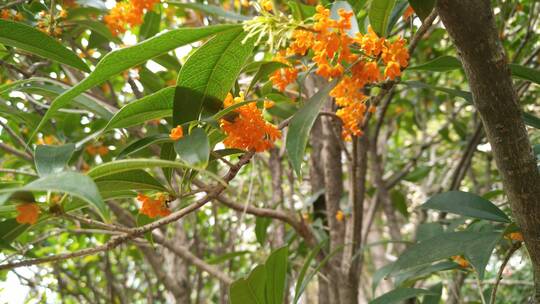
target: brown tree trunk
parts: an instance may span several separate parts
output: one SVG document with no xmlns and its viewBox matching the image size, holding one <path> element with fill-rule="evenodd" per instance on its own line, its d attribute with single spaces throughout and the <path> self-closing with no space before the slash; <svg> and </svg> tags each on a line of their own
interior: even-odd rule
<svg viewBox="0 0 540 304">
<path fill-rule="evenodd" d="M 540 304 L 540 216 L 540 176 L 521 114 L 517 96 L 513 86 L 505 52 L 500 42 L 496 28 L 490 0 L 438 0 L 437 10 L 448 32 L 458 49 L 470 86 L 475 106 L 479 113 L 497 165 L 517 223 L 522 229 L 526 245 L 533 264 L 535 279 L 535 301 Z"/>
</svg>

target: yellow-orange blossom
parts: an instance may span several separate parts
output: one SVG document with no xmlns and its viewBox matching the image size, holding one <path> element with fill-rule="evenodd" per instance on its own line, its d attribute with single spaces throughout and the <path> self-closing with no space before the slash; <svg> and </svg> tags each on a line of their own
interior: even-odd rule
<svg viewBox="0 0 540 304">
<path fill-rule="evenodd" d="M 310 48 L 314 51 L 312 59 L 317 68 L 316 73 L 321 76 L 328 79 L 341 77 L 340 81 L 330 93 L 340 108 L 336 113 L 341 119 L 343 123 L 343 138 L 349 140 L 354 136 L 362 135 L 360 125 L 367 109 L 365 102 L 367 98 L 362 91 L 366 84 L 379 82 L 387 78 L 392 80 L 401 75 L 401 70 L 408 65 L 409 54 L 405 46 L 405 41 L 399 37 L 394 43 L 380 37 L 369 27 L 366 35 L 359 33 L 353 38 L 347 32 L 351 27 L 351 20 L 353 13 L 341 9 L 339 12 L 340 20 L 330 19 L 330 11 L 319 4 L 314 15 L 315 22 L 311 29 L 298 29 L 293 32 L 293 40 L 286 51 L 286 55 L 305 55 Z M 284 52 L 280 52 L 274 60 L 285 63 L 292 67 L 281 69 L 275 72 L 270 79 L 279 90 L 284 91 L 287 85 L 295 81 L 297 73 L 284 56 Z M 380 61 L 385 64 L 384 77 L 381 73 L 379 66 Z M 350 72 L 345 73 L 345 67 L 349 68 Z"/>
</svg>

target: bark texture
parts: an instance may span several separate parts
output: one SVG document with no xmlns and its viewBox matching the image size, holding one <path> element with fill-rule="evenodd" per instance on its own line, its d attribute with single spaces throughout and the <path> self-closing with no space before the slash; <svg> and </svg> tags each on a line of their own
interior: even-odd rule
<svg viewBox="0 0 540 304">
<path fill-rule="evenodd" d="M 532 261 L 535 277 L 535 302 L 540 303 L 540 216 L 540 176 L 521 114 L 517 96 L 513 86 L 505 52 L 500 42 L 495 24 L 490 0 L 438 0 L 437 5 L 438 13 L 458 50 L 469 82 L 475 106 L 479 113 L 488 139 L 491 145 L 494 158 L 503 180 L 503 184 L 517 222 L 523 231 L 526 246 Z"/>
</svg>

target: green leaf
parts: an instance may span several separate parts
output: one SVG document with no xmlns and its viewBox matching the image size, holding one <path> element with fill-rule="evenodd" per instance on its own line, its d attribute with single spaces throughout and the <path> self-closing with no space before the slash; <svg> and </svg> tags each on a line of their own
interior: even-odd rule
<svg viewBox="0 0 540 304">
<path fill-rule="evenodd" d="M 436 295 L 436 293 L 432 291 L 424 289 L 410 288 L 397 288 L 369 302 L 369 304 L 387 304 L 400 303 L 408 299 L 415 298 L 422 295 Z"/>
<path fill-rule="evenodd" d="M 537 129 L 540 129 L 540 118 L 537 117 L 529 113 L 522 113 L 522 117 L 525 124 L 529 126 L 533 127 Z"/>
<path fill-rule="evenodd" d="M 231 304 L 265 304 L 266 270 L 264 265 L 259 265 L 252 270 L 248 278 L 242 278 L 236 281 L 231 284 L 230 289 L 229 295 Z"/>
<path fill-rule="evenodd" d="M 286 140 L 286 149 L 289 156 L 289 159 L 298 177 L 301 176 L 301 165 L 304 157 L 304 153 L 308 140 L 309 134 L 314 123 L 324 102 L 328 98 L 328 94 L 335 84 L 335 80 L 321 89 L 305 103 L 303 107 L 293 116 L 290 122 Z"/>
<path fill-rule="evenodd" d="M 157 92 L 127 104 L 116 113 L 108 123 L 104 130 L 104 132 L 117 128 L 125 128 L 141 124 L 146 121 L 167 117 L 172 115 L 172 109 L 174 92 L 175 88 L 173 87 L 167 87 Z"/>
<path fill-rule="evenodd" d="M 89 176 L 95 179 L 113 174 L 139 169 L 160 167 L 161 168 L 168 167 L 166 168 L 188 169 L 200 171 L 208 175 L 212 178 L 222 183 L 223 183 L 220 177 L 208 171 L 197 168 L 184 163 L 158 159 L 127 159 L 123 160 L 119 160 L 102 164 L 91 169 L 87 174 Z"/>
<path fill-rule="evenodd" d="M 139 37 L 142 39 L 147 39 L 151 37 L 156 35 L 159 31 L 160 29 L 161 15 L 162 14 L 151 11 L 150 11 L 145 14 L 143 23 L 140 28 L 139 33 Z"/>
<path fill-rule="evenodd" d="M 509 223 L 511 221 L 504 212 L 488 200 L 471 193 L 459 191 L 450 191 L 448 192 L 440 193 L 430 198 L 426 203 L 420 207 L 424 209 L 432 209 L 475 218 L 499 222 Z"/>
<path fill-rule="evenodd" d="M 208 137 L 204 129 L 200 128 L 195 128 L 191 130 L 191 133 L 175 142 L 174 146 L 176 151 L 180 158 L 180 159 L 193 166 L 198 167 L 204 168 L 207 164 L 209 159 L 210 151 L 210 145 Z"/>
<path fill-rule="evenodd" d="M 453 256 L 460 255 L 464 255 L 471 263 L 475 268 L 481 278 L 482 278 L 490 256 L 495 246 L 499 241 L 501 237 L 501 233 L 497 232 L 480 232 L 463 231 L 459 232 L 452 232 L 440 234 L 428 239 L 422 241 L 406 249 L 395 263 L 391 273 L 394 274 L 399 271 L 408 269 L 427 264 Z"/>
<path fill-rule="evenodd" d="M 20 188 L 16 188 L 0 189 L 0 193 L 11 193 L 19 191 L 47 191 L 67 193 L 83 200 L 95 208 L 102 218 L 108 220 L 109 218 L 109 213 L 96 185 L 92 179 L 85 175 L 74 172 L 62 172 L 60 173 L 50 174 L 33 181 Z"/>
<path fill-rule="evenodd" d="M 126 147 L 118 154 L 117 159 L 121 159 L 125 158 L 130 155 L 140 151 L 154 144 L 169 142 L 171 141 L 168 135 L 162 134 L 158 134 L 150 136 L 144 138 L 138 139 L 131 143 Z"/>
<path fill-rule="evenodd" d="M 60 87 L 58 82 L 51 79 L 40 77 L 34 77 L 16 82 L 19 84 L 7 89 L 36 94 L 48 97 L 56 97 L 66 91 L 68 86 Z M 85 109 L 107 120 L 113 118 L 113 113 L 111 109 L 115 109 L 113 107 L 87 94 L 83 94 L 76 97 L 73 101 L 78 107 Z M 49 82 L 55 85 L 42 84 L 38 82 Z"/>
<path fill-rule="evenodd" d="M 406 284 L 405 282 L 412 282 L 421 279 L 426 278 L 435 273 L 439 273 L 443 271 L 453 270 L 459 267 L 456 263 L 449 261 L 444 261 L 429 265 L 424 265 L 417 267 L 411 269 L 400 273 L 396 276 L 394 282 L 395 286 Z"/>
<path fill-rule="evenodd" d="M 174 144 L 171 142 L 167 142 L 162 145 L 160 153 L 160 159 L 165 160 L 171 161 L 175 161 L 177 156 L 177 154 L 174 149 Z M 173 174 L 173 168 L 169 168 L 165 167 L 162 170 L 167 182 L 168 182 L 170 185 Z"/>
<path fill-rule="evenodd" d="M 11 218 L 0 222 L 0 239 L 3 243 L 8 244 L 12 243 L 15 239 L 27 229 L 31 225 L 25 224 L 19 224 L 15 219 Z"/>
<path fill-rule="evenodd" d="M 420 17 L 422 21 L 426 19 L 432 11 L 435 5 L 436 0 L 409 0 L 409 3 L 414 10 L 416 14 Z"/>
<path fill-rule="evenodd" d="M 88 29 L 100 35 L 110 41 L 112 41 L 116 43 L 121 43 L 121 40 L 117 37 L 113 36 L 109 29 L 108 28 L 104 23 L 93 20 L 85 19 L 81 19 L 83 20 L 74 20 L 70 21 Z"/>
<path fill-rule="evenodd" d="M 404 179 L 411 182 L 417 182 L 428 176 L 432 168 L 433 167 L 427 166 L 420 166 L 406 175 Z"/>
<path fill-rule="evenodd" d="M 165 1 L 168 3 L 178 7 L 186 8 L 202 12 L 206 14 L 216 16 L 235 21 L 242 21 L 249 20 L 250 18 L 233 12 L 227 11 L 222 8 L 221 7 L 209 4 L 189 3 L 183 3 L 175 1 Z"/>
<path fill-rule="evenodd" d="M 280 68 L 288 67 L 289 66 L 281 62 L 272 61 L 268 61 L 266 62 L 256 62 L 254 63 L 259 65 L 257 71 L 254 76 L 247 90 L 245 91 L 250 92 L 253 87 L 258 81 L 264 77 L 268 76 L 276 70 Z"/>
<path fill-rule="evenodd" d="M 415 70 L 430 71 L 441 72 L 453 70 L 462 68 L 461 62 L 455 57 L 446 55 L 444 56 L 438 57 L 430 61 L 420 65 L 408 67 L 407 70 Z"/>
<path fill-rule="evenodd" d="M 297 279 L 295 287 L 295 295 L 292 303 L 294 304 L 298 303 L 303 292 L 308 283 L 304 279 L 306 275 L 311 263 L 318 254 L 321 249 L 326 243 L 325 241 L 319 243 L 316 247 L 311 250 L 309 254 L 306 258 Z"/>
<path fill-rule="evenodd" d="M 387 33 L 386 32 L 387 26 L 389 21 L 390 15 L 394 7 L 396 0 L 375 0 L 377 1 L 372 1 L 368 13 L 369 19 L 371 26 L 376 33 L 380 36 L 385 37 Z"/>
<path fill-rule="evenodd" d="M 75 150 L 75 144 L 67 144 L 65 145 L 56 146 L 42 145 L 37 145 L 34 154 L 34 159 L 37 172 L 41 176 L 45 176 L 51 174 L 58 173 L 64 170 L 73 153 Z"/>
<path fill-rule="evenodd" d="M 138 65 L 146 61 L 184 45 L 194 42 L 211 35 L 233 28 L 238 28 L 238 26 L 232 25 L 218 25 L 198 28 L 182 28 L 162 33 L 154 37 L 133 46 L 113 51 L 107 54 L 97 65 L 90 75 L 78 84 L 55 99 L 30 138 L 31 140 L 57 110 L 67 105 L 77 96 L 89 89 L 104 82 L 113 76 L 125 70 Z"/>
<path fill-rule="evenodd" d="M 442 293 L 442 283 L 438 283 L 430 287 L 429 290 L 435 293 L 434 295 L 426 295 L 424 296 L 422 304 L 439 304 L 441 299 Z"/>
<path fill-rule="evenodd" d="M 168 191 L 160 182 L 147 172 L 143 170 L 137 169 L 135 170 L 127 171 L 96 178 L 95 182 L 98 187 L 100 192 L 106 192 L 130 190 L 155 190 L 164 192 Z"/>
<path fill-rule="evenodd" d="M 288 247 L 283 247 L 274 251 L 268 258 L 265 264 L 267 278 L 266 279 L 266 304 L 282 304 L 284 300 L 285 292 L 287 270 L 288 260 Z"/>
<path fill-rule="evenodd" d="M 21 49 L 36 55 L 62 63 L 86 72 L 90 72 L 88 67 L 78 56 L 51 37 L 33 27 L 27 25 L 22 23 L 5 20 L 0 20 L 0 43 Z"/>
<path fill-rule="evenodd" d="M 153 219 L 143 214 L 139 214 L 141 213 L 137 214 L 136 223 L 137 221 L 137 227 L 140 227 L 151 223 L 158 219 L 155 218 Z M 152 231 L 149 231 L 144 234 L 144 235 L 146 239 L 150 244 L 154 244 L 153 235 L 152 236 Z"/>
<path fill-rule="evenodd" d="M 203 118 L 216 113 L 222 106 L 222 102 L 233 86 L 236 79 L 245 63 L 251 54 L 254 47 L 252 40 L 243 42 L 246 35 L 242 28 L 233 28 L 216 35 L 193 53 L 188 59 L 180 71 L 177 82 L 177 89 L 175 93 L 173 111 L 173 125 L 180 125 L 186 122 L 197 120 L 204 109 Z"/>
<path fill-rule="evenodd" d="M 519 78 L 538 84 L 540 84 L 540 71 L 537 69 L 531 68 L 516 64 L 509 64 L 511 71 L 512 75 Z"/>
<path fill-rule="evenodd" d="M 267 233 L 268 226 L 271 224 L 272 220 L 271 218 L 261 217 L 257 217 L 256 219 L 255 232 L 256 238 L 259 243 L 262 247 L 266 245 Z"/>
</svg>

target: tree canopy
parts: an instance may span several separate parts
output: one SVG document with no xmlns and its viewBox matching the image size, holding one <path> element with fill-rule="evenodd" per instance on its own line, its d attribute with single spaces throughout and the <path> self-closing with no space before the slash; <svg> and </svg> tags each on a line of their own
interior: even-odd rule
<svg viewBox="0 0 540 304">
<path fill-rule="evenodd" d="M 0 299 L 9 303 L 221 303 L 241 304 L 478 303 L 540 303 L 540 71 L 539 6 L 536 0 L 504 1 L 474 0 L 358 0 L 354 1 L 304 0 L 195 0 L 0 0 Z"/>
</svg>

